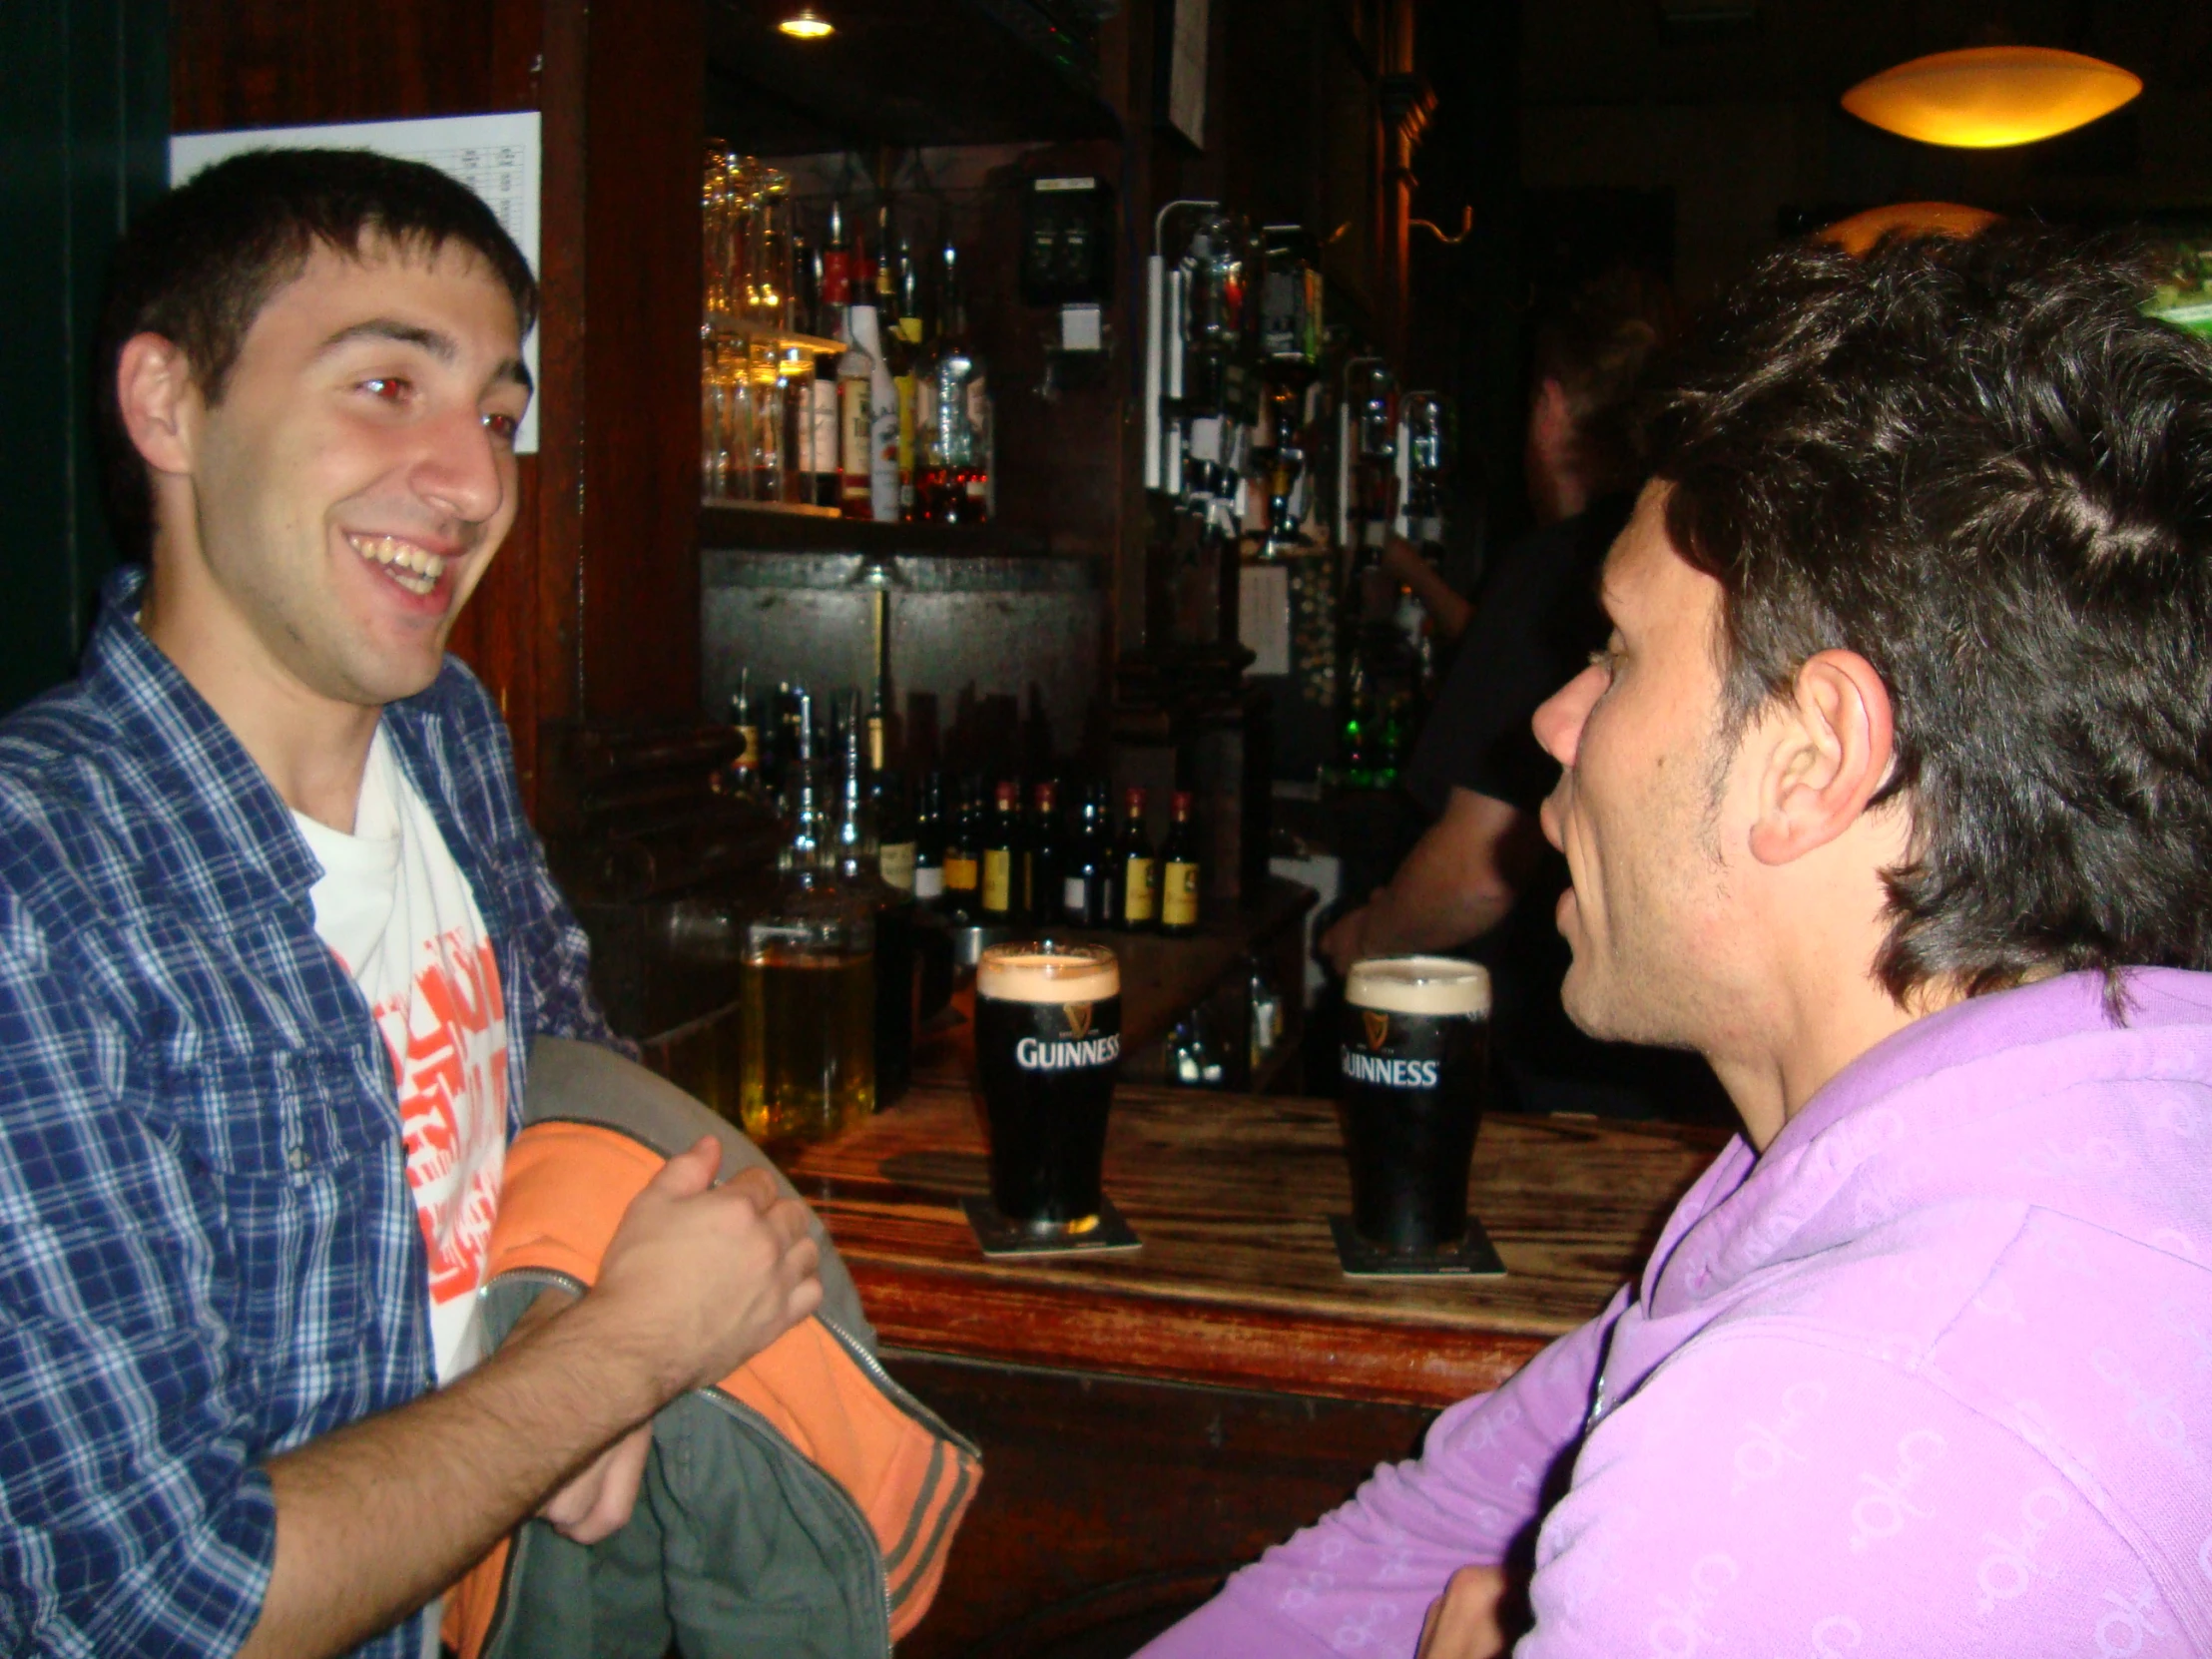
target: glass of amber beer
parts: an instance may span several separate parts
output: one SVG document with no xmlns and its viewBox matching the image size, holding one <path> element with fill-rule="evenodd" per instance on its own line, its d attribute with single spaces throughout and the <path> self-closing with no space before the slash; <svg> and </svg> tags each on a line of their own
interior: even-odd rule
<svg viewBox="0 0 2212 1659">
<path fill-rule="evenodd" d="M 1441 1251 L 1457 1244 L 1467 1233 L 1467 1188 L 1472 1147 L 1484 1102 L 1490 998 L 1488 972 L 1479 964 L 1439 956 L 1367 959 L 1354 965 L 1346 985 L 1337 1102 L 1353 1180 L 1353 1228 L 1363 1240 L 1387 1252 L 1406 1254 Z"/>
<path fill-rule="evenodd" d="M 1118 961 L 1110 949 L 1095 944 L 1028 942 L 991 945 L 980 956 L 975 983 L 976 1082 L 988 1126 L 990 1195 L 999 1215 L 1034 1232 L 1080 1233 L 1098 1225 L 1106 1125 L 1120 1054 L 1121 1009 Z"/>
</svg>

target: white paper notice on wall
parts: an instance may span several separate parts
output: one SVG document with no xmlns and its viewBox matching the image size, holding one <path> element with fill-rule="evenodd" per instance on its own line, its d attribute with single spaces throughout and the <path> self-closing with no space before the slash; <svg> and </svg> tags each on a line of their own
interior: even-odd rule
<svg viewBox="0 0 2212 1659">
<path fill-rule="evenodd" d="M 1291 608 L 1289 570 L 1284 564 L 1254 564 L 1241 567 L 1239 597 L 1239 640 L 1256 655 L 1247 672 L 1253 675 L 1288 675 L 1291 670 Z"/>
<path fill-rule="evenodd" d="M 428 164 L 460 181 L 484 199 L 536 274 L 540 268 L 541 119 L 537 111 L 468 116 L 174 135 L 169 144 L 169 182 L 173 188 L 212 164 L 251 150 L 296 147 L 358 149 Z M 517 453 L 534 453 L 538 445 L 537 401 L 534 397 L 516 437 Z M 539 379 L 536 331 L 524 343 L 524 358 L 534 383 Z"/>
</svg>

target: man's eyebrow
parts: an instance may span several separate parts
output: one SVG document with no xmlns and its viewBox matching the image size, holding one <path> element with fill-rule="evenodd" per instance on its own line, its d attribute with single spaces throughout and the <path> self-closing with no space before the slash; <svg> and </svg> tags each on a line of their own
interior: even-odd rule
<svg viewBox="0 0 2212 1659">
<path fill-rule="evenodd" d="M 316 354 L 325 355 L 352 341 L 364 339 L 389 341 L 419 347 L 442 364 L 451 364 L 460 356 L 458 341 L 441 330 L 380 316 L 358 322 L 337 331 L 323 341 Z M 534 394 L 534 381 L 526 365 L 517 356 L 504 359 L 492 371 L 489 381 L 516 384 L 527 394 Z"/>
<path fill-rule="evenodd" d="M 383 340 L 419 347 L 442 363 L 450 364 L 458 358 L 459 343 L 450 335 L 439 330 L 386 317 L 376 317 L 357 322 L 335 332 L 323 341 L 316 354 L 324 355 L 352 341 L 363 339 Z"/>
</svg>

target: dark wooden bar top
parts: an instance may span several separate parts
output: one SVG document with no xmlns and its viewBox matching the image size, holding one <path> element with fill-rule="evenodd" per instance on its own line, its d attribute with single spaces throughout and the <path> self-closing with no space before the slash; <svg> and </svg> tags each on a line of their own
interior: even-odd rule
<svg viewBox="0 0 2212 1659">
<path fill-rule="evenodd" d="M 1349 1210 L 1348 1180 L 1331 1102 L 1125 1086 L 1115 1094 L 1106 1166 L 1106 1189 L 1144 1243 L 1138 1252 L 985 1261 L 957 1204 L 987 1189 L 983 1134 L 967 1092 L 926 1087 L 836 1141 L 801 1151 L 785 1167 L 836 1239 L 885 1347 L 1013 1365 L 1434 1408 L 1497 1383 L 1550 1340 L 1592 1317 L 1641 1264 L 1672 1206 L 1726 1140 L 1721 1130 L 1670 1124 L 1491 1115 L 1479 1130 L 1469 1200 L 1508 1268 L 1503 1279 L 1350 1280 L 1339 1269 L 1326 1218 Z"/>
</svg>

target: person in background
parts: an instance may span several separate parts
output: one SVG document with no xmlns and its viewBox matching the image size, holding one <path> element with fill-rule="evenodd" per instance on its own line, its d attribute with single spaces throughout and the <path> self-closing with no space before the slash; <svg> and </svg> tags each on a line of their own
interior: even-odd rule
<svg viewBox="0 0 2212 1659">
<path fill-rule="evenodd" d="M 814 1310 L 822 1295 L 805 1209 L 753 1169 L 717 1189 L 713 1138 L 670 1160 L 626 1212 L 588 1295 L 540 1302 L 490 1358 L 477 1295 L 535 1037 L 614 1042 L 589 989 L 587 948 L 524 818 L 498 708 L 444 644 L 517 513 L 516 429 L 532 391 L 520 354 L 538 296 L 525 261 L 479 199 L 434 169 L 356 152 L 262 151 L 210 169 L 147 211 L 118 249 L 97 371 L 116 520 L 145 558 L 109 579 L 79 679 L 0 721 L 0 1650 L 48 1655 L 436 1655 L 436 1621 L 420 1611 L 534 1509 L 585 1542 L 611 1534 L 631 1512 L 655 1411 L 686 1389 L 721 1379 Z"/>
<path fill-rule="evenodd" d="M 1625 522 L 1646 467 L 1634 406 L 1647 369 L 1677 331 L 1675 303 L 1663 283 L 1622 268 L 1584 285 L 1536 330 L 1524 471 L 1537 529 L 1504 548 L 1495 563 L 1405 774 L 1404 788 L 1433 820 L 1386 884 L 1325 931 L 1318 948 L 1340 976 L 1366 956 L 1467 948 L 1491 968 L 1496 992 L 1492 1052 L 1498 1106 L 1518 1110 L 1719 1117 L 1726 1112 L 1706 1068 L 1687 1057 L 1592 1041 L 1574 1028 L 1558 1006 L 1567 953 L 1551 920 L 1567 871 L 1538 831 L 1536 815 L 1559 770 L 1529 734 L 1531 713 L 1602 644 L 1605 628 L 1594 598 L 1598 567 Z"/>
<path fill-rule="evenodd" d="M 1476 1659 L 1513 1647 L 1520 1659 L 1610 1659 L 1625 1654 L 1990 1655 L 2212 1653 L 2212 345 L 2145 313 L 2160 264 L 2131 246 L 1998 226 L 1969 239 L 1889 240 L 1862 258 L 1811 242 L 1773 255 L 1704 327 L 1663 409 L 1654 476 L 1603 572 L 1606 646 L 1536 713 L 1536 736 L 1563 769 L 1542 821 L 1572 874 L 1556 918 L 1573 951 L 1565 1006 L 1592 1034 L 1696 1048 L 1724 1081 L 1743 1127 L 1668 1220 L 1643 1273 L 1595 1320 L 1431 1424 L 1420 1459 L 1380 1469 L 1350 1502 L 1232 1578 L 1222 1595 L 1146 1650 L 1146 1659 L 1315 1659 L 1347 1653 Z"/>
</svg>

